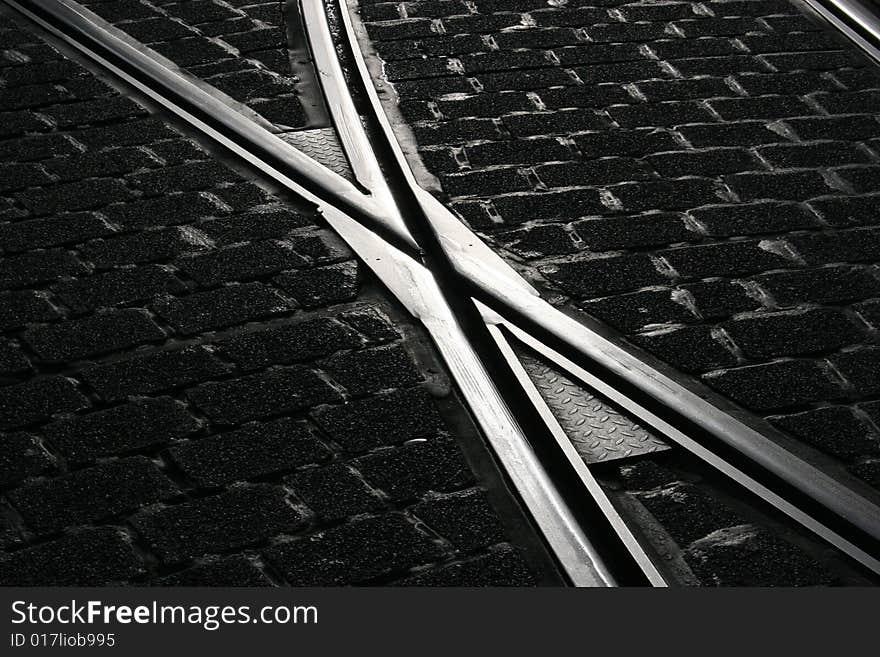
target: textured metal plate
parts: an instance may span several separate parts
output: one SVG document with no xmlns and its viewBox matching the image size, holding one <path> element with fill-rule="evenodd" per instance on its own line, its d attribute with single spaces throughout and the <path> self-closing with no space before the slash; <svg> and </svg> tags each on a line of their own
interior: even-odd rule
<svg viewBox="0 0 880 657">
<path fill-rule="evenodd" d="M 279 135 L 283 140 L 334 172 L 352 181 L 353 177 L 349 164 L 336 135 L 334 128 L 324 128 L 289 132 Z"/>
<path fill-rule="evenodd" d="M 541 395 L 582 458 L 588 464 L 610 461 L 668 449 L 668 445 L 619 412 L 605 401 L 590 392 L 537 358 L 520 351 L 517 355 Z"/>
</svg>

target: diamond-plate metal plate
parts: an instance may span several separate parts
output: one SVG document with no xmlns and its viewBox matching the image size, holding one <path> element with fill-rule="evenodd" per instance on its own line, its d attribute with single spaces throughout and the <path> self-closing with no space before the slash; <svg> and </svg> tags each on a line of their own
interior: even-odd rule
<svg viewBox="0 0 880 657">
<path fill-rule="evenodd" d="M 518 356 L 540 394 L 582 458 L 588 464 L 600 463 L 669 449 L 668 445 L 635 423 L 601 398 L 593 394 L 537 358 L 520 352 Z"/>
<path fill-rule="evenodd" d="M 283 140 L 326 167 L 352 181 L 353 176 L 346 157 L 336 135 L 333 127 L 290 132 L 280 135 Z"/>
</svg>

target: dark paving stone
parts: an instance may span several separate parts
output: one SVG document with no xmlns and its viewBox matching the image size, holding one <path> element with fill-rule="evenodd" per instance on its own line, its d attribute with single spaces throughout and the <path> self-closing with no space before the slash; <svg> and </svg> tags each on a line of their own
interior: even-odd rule
<svg viewBox="0 0 880 657">
<path fill-rule="evenodd" d="M 159 157 L 165 164 L 170 165 L 182 164 L 191 161 L 203 159 L 206 153 L 194 142 L 188 139 L 171 139 L 163 141 L 151 143 L 149 145 L 149 151 Z"/>
<path fill-rule="evenodd" d="M 560 219 L 570 220 L 584 216 L 607 213 L 608 209 L 602 202 L 598 190 L 590 189 L 576 189 L 572 190 L 552 190 L 538 195 L 510 195 L 493 198 L 492 203 L 505 224 L 515 225 L 534 220 L 550 221 Z"/>
<path fill-rule="evenodd" d="M 691 175 L 710 176 L 725 173 L 732 173 L 744 170 L 760 168 L 759 163 L 747 150 L 735 148 L 719 148 L 695 151 L 663 153 L 651 156 L 648 159 L 652 166 L 662 175 L 666 177 L 679 177 Z"/>
<path fill-rule="evenodd" d="M 99 123 L 108 122 L 143 116 L 147 113 L 142 107 L 127 98 L 119 97 L 101 98 L 57 105 L 41 109 L 41 113 L 49 116 L 58 127 L 69 128 L 80 126 L 89 126 Z"/>
<path fill-rule="evenodd" d="M 670 263 L 681 276 L 688 278 L 704 278 L 720 276 L 736 276 L 789 266 L 790 262 L 787 258 L 762 248 L 762 244 L 758 242 L 743 241 L 681 247 L 659 252 Z"/>
<path fill-rule="evenodd" d="M 351 402 L 341 406 L 325 407 L 314 412 L 315 419 L 329 433 L 333 440 L 349 451 L 365 451 L 374 447 L 401 443 L 412 439 L 434 436 L 443 429 L 443 422 L 431 397 L 422 389 L 407 389 Z"/>
<path fill-rule="evenodd" d="M 112 232 L 112 228 L 97 213 L 85 212 L 55 215 L 51 217 L 0 225 L 0 247 L 9 252 L 19 252 L 34 249 L 82 242 L 88 239 L 105 236 Z"/>
<path fill-rule="evenodd" d="M 533 586 L 536 582 L 527 564 L 515 549 L 509 546 L 499 546 L 486 555 L 448 565 L 441 568 L 418 572 L 397 582 L 401 586 L 457 587 L 502 586 Z"/>
<path fill-rule="evenodd" d="M 7 387 L 0 388 L 0 429 L 10 429 L 49 419 L 53 414 L 80 410 L 88 406 L 88 400 L 77 389 L 71 380 L 60 376 L 50 376 Z"/>
<path fill-rule="evenodd" d="M 260 187 L 254 183 L 250 182 L 243 182 L 237 184 L 216 188 L 211 190 L 211 194 L 219 198 L 227 205 L 235 211 L 251 211 L 255 206 L 267 204 L 277 204 L 278 199 L 270 195 Z"/>
<path fill-rule="evenodd" d="M 546 112 L 533 112 L 508 115 L 503 118 L 503 123 L 514 137 L 525 137 L 558 134 L 564 135 L 609 127 L 610 123 L 605 116 L 590 109 L 571 108 Z"/>
<path fill-rule="evenodd" d="M 880 282 L 869 271 L 846 266 L 832 266 L 800 271 L 775 272 L 756 276 L 755 280 L 772 295 L 777 304 L 784 306 L 791 306 L 807 302 L 826 304 L 847 302 L 880 295 Z"/>
<path fill-rule="evenodd" d="M 270 580 L 246 557 L 238 555 L 206 561 L 186 570 L 166 576 L 155 581 L 156 585 L 172 587 L 193 586 L 240 587 L 272 586 Z"/>
<path fill-rule="evenodd" d="M 712 100 L 708 103 L 714 111 L 726 120 L 765 119 L 779 119 L 796 116 L 808 116 L 816 113 L 814 109 L 799 98 L 794 96 L 774 96 L 768 97 L 733 98 Z"/>
<path fill-rule="evenodd" d="M 627 291 L 651 285 L 658 285 L 668 282 L 668 278 L 659 272 L 651 258 L 644 255 L 627 255 L 574 261 L 543 267 L 542 272 L 551 280 L 557 283 L 567 291 L 579 297 L 595 297 L 617 292 Z"/>
<path fill-rule="evenodd" d="M 104 212 L 111 221 L 133 229 L 175 224 L 226 214 L 228 212 L 208 195 L 198 192 L 167 194 L 160 198 L 149 199 L 108 207 Z"/>
<path fill-rule="evenodd" d="M 59 279 L 64 276 L 82 274 L 87 272 L 86 267 L 77 258 L 67 251 L 57 249 L 45 251 L 35 251 L 30 253 L 5 257 L 0 262 L 0 288 L 18 288 Z"/>
<path fill-rule="evenodd" d="M 51 183 L 53 179 L 45 170 L 42 165 L 31 163 L 0 163 L 0 191 L 5 193 Z"/>
<path fill-rule="evenodd" d="M 583 220 L 573 224 L 573 228 L 588 249 L 595 252 L 632 247 L 648 246 L 681 242 L 693 239 L 698 236 L 688 228 L 681 215 L 676 213 L 653 213 L 635 216 Z"/>
<path fill-rule="evenodd" d="M 811 117 L 787 119 L 786 122 L 802 140 L 827 139 L 856 141 L 880 135 L 880 124 L 875 117 L 862 115 L 863 116 L 847 116 Z"/>
<path fill-rule="evenodd" d="M 624 294 L 586 302 L 580 305 L 586 312 L 627 333 L 635 332 L 649 325 L 671 323 L 688 323 L 695 322 L 697 318 L 675 295 L 671 289 L 649 290 L 628 294 Z"/>
<path fill-rule="evenodd" d="M 228 551 L 259 543 L 277 534 L 296 531 L 301 528 L 303 521 L 301 514 L 286 502 L 284 490 L 276 486 L 259 485 L 233 488 L 224 493 L 153 511 L 142 512 L 131 520 L 136 530 L 159 556 L 163 563 L 177 563 L 206 554 Z"/>
<path fill-rule="evenodd" d="M 290 419 L 283 419 L 265 424 L 255 423 L 245 425 L 238 430 L 180 444 L 172 447 L 169 451 L 173 460 L 182 472 L 202 486 L 212 487 L 291 470 L 296 467 L 321 461 L 329 457 L 329 452 L 313 435 L 300 424 Z"/>
<path fill-rule="evenodd" d="M 556 255 L 569 255 L 578 252 L 572 234 L 559 225 L 547 225 L 545 226 L 535 226 L 504 233 L 499 233 L 493 236 L 498 243 L 503 244 L 505 248 L 525 258 L 537 258 Z"/>
<path fill-rule="evenodd" d="M 689 214 L 702 224 L 709 235 L 722 237 L 769 233 L 781 233 L 786 231 L 813 228 L 819 225 L 818 219 L 801 205 L 773 203 L 756 203 L 747 205 L 725 206 L 712 206 L 692 210 Z"/>
<path fill-rule="evenodd" d="M 816 71 L 796 71 L 768 74 L 744 74 L 735 76 L 736 83 L 751 95 L 776 94 L 804 94 L 819 91 L 835 90 L 839 89 L 831 79 Z"/>
<path fill-rule="evenodd" d="M 532 189 L 526 177 L 521 174 L 519 169 L 514 168 L 475 172 L 468 172 L 443 176 L 443 189 L 451 196 L 483 195 L 487 193 L 502 193 L 506 191 L 520 191 Z"/>
<path fill-rule="evenodd" d="M 116 176 L 137 171 L 144 168 L 157 166 L 159 162 L 142 150 L 132 147 L 123 147 L 115 149 L 106 150 L 99 153 L 91 152 L 56 158 L 46 163 L 46 169 L 63 181 L 81 180 L 86 177 Z"/>
<path fill-rule="evenodd" d="M 200 427 L 183 404 L 169 398 L 144 399 L 108 409 L 55 422 L 45 427 L 45 434 L 50 443 L 72 462 L 82 462 L 108 456 L 128 453 L 165 444 L 173 440 L 182 438 L 196 431 Z"/>
<path fill-rule="evenodd" d="M 769 418 L 773 423 L 807 443 L 827 453 L 848 461 L 868 455 L 880 455 L 880 443 L 877 436 L 870 433 L 868 427 L 848 408 L 840 406 L 831 406 L 812 410 L 796 414 Z"/>
<path fill-rule="evenodd" d="M 103 313 L 87 318 L 67 321 L 56 324 L 29 329 L 25 335 L 25 341 L 45 360 L 51 362 L 73 361 L 90 356 L 126 348 L 142 343 L 162 340 L 165 336 L 163 332 L 143 310 L 126 309 Z"/>
<path fill-rule="evenodd" d="M 644 97 L 651 102 L 696 99 L 700 100 L 715 97 L 728 97 L 734 92 L 723 80 L 715 78 L 695 78 L 697 79 L 650 81 L 637 82 L 635 86 Z"/>
<path fill-rule="evenodd" d="M 859 230 L 842 231 L 835 233 L 815 233 L 801 234 L 788 236 L 787 241 L 791 243 L 808 264 L 815 265 L 849 262 L 855 263 L 876 260 L 877 249 L 880 248 L 880 231 L 876 227 Z"/>
<path fill-rule="evenodd" d="M 376 307 L 363 307 L 341 313 L 338 318 L 356 330 L 371 344 L 380 343 L 401 339 L 401 334 L 395 327 L 391 319 Z"/>
<path fill-rule="evenodd" d="M 33 436 L 23 433 L 11 433 L 0 436 L 0 486 L 6 487 L 16 484 L 25 478 L 42 474 L 51 468 L 53 463 L 48 454 L 36 441 Z"/>
<path fill-rule="evenodd" d="M 165 17 L 147 18 L 143 20 L 130 22 L 125 27 L 125 31 L 139 41 L 146 44 L 182 38 L 192 35 L 192 31 L 184 25 Z"/>
<path fill-rule="evenodd" d="M 201 285 L 209 286 L 232 281 L 242 281 L 260 277 L 287 269 L 291 269 L 305 265 L 308 261 L 294 250 L 289 243 L 274 241 L 261 241 L 207 252 L 203 254 L 178 259 L 175 264 L 178 268 Z"/>
<path fill-rule="evenodd" d="M 743 121 L 720 124 L 688 125 L 679 127 L 678 130 L 694 147 L 699 148 L 718 146 L 758 146 L 766 144 L 783 143 L 787 141 L 785 137 L 771 130 L 766 123 L 755 121 Z"/>
<path fill-rule="evenodd" d="M 530 139 L 525 149 L 519 142 L 497 142 L 477 144 L 466 147 L 466 151 L 469 162 L 476 167 L 480 166 L 510 164 L 535 164 L 550 161 L 573 159 L 571 151 L 557 140 L 550 138 Z"/>
<path fill-rule="evenodd" d="M 48 84 L 33 84 L 10 89 L 0 90 L 0 110 L 5 111 L 39 107 L 71 99 L 71 94 L 66 90 L 56 85 Z"/>
<path fill-rule="evenodd" d="M 645 459 L 625 463 L 621 465 L 618 471 L 621 479 L 628 490 L 649 490 L 668 486 L 678 480 L 677 475 L 663 465 L 653 460 Z"/>
<path fill-rule="evenodd" d="M 636 130 L 622 130 L 617 130 L 579 135 L 573 137 L 576 144 L 586 157 L 597 157 L 623 155 L 642 156 L 657 152 L 676 150 L 683 147 L 673 138 L 670 132 L 663 130 L 640 129 Z"/>
<path fill-rule="evenodd" d="M 644 164 L 628 158 L 607 158 L 588 162 L 575 162 L 541 165 L 534 168 L 537 175 L 548 187 L 593 186 L 599 186 L 631 180 L 640 180 L 648 177 L 649 173 Z"/>
<path fill-rule="evenodd" d="M 869 346 L 864 348 L 837 354 L 830 359 L 835 368 L 846 378 L 855 389 L 858 395 L 864 396 L 876 394 L 880 389 L 880 348 Z"/>
<path fill-rule="evenodd" d="M 863 330 L 842 313 L 831 309 L 802 310 L 757 315 L 734 320 L 723 325 L 726 331 L 748 357 L 758 358 L 799 355 L 833 350 L 846 345 L 858 342 L 864 338 Z"/>
<path fill-rule="evenodd" d="M 700 372 L 737 365 L 737 357 L 719 341 L 706 326 L 685 327 L 639 335 L 633 338 L 634 342 L 685 372 Z"/>
<path fill-rule="evenodd" d="M 129 177 L 130 183 L 148 195 L 159 195 L 173 192 L 190 191 L 206 189 L 225 183 L 237 182 L 242 180 L 238 174 L 218 162 L 212 161 L 198 161 L 147 172 L 134 174 Z"/>
<path fill-rule="evenodd" d="M 780 168 L 797 167 L 807 168 L 837 166 L 849 164 L 865 163 L 869 161 L 865 152 L 858 148 L 853 144 L 842 142 L 818 142 L 807 144 L 784 144 L 762 147 L 757 150 L 761 156 L 775 166 Z"/>
<path fill-rule="evenodd" d="M 472 481 L 472 477 L 455 442 L 447 438 L 437 438 L 431 440 L 408 443 L 400 447 L 378 451 L 358 460 L 358 466 L 368 483 L 382 489 L 395 499 L 413 499 L 430 491 L 445 492 L 464 487 Z"/>
<path fill-rule="evenodd" d="M 183 334 L 193 334 L 201 332 L 270 317 L 289 310 L 289 304 L 272 289 L 260 283 L 251 283 L 231 286 L 178 298 L 171 297 L 159 300 L 154 305 L 157 312 Z"/>
<path fill-rule="evenodd" d="M 55 286 L 55 293 L 73 312 L 82 312 L 146 300 L 158 295 L 184 292 L 187 288 L 166 268 L 154 265 L 146 265 L 141 267 L 130 269 L 121 269 L 88 277 L 64 281 Z"/>
<path fill-rule="evenodd" d="M 756 527 L 744 525 L 720 530 L 696 542 L 689 547 L 686 554 L 689 565 L 704 585 L 725 586 L 821 586 L 835 583 L 835 577 L 819 563 L 799 549 Z"/>
<path fill-rule="evenodd" d="M 204 250 L 208 246 L 198 240 L 186 229 L 174 227 L 166 229 L 142 232 L 89 242 L 81 248 L 82 255 L 98 268 L 108 268 L 120 265 L 166 260 L 170 259 L 182 253 Z"/>
<path fill-rule="evenodd" d="M 550 109 L 559 109 L 575 107 L 603 107 L 612 103 L 627 103 L 632 102 L 632 97 L 621 86 L 614 84 L 599 84 L 595 85 L 587 85 L 550 88 L 537 90 L 537 93 L 542 102 Z"/>
<path fill-rule="evenodd" d="M 742 173 L 725 176 L 724 180 L 737 194 L 742 200 L 771 199 L 798 200 L 835 192 L 827 183 L 820 173 L 815 171 L 804 171 L 802 172 L 774 172 Z"/>
<path fill-rule="evenodd" d="M 679 545 L 684 546 L 718 529 L 740 524 L 742 520 L 738 515 L 701 488 L 690 484 L 676 483 L 671 486 L 654 491 L 637 493 L 635 495 L 639 500 L 666 529 Z"/>
<path fill-rule="evenodd" d="M 31 369 L 31 364 L 18 345 L 14 343 L 0 339 L 0 374 L 9 375 L 25 372 Z"/>
<path fill-rule="evenodd" d="M 179 66 L 188 66 L 205 63 L 227 58 L 232 56 L 229 52 L 204 37 L 190 37 L 154 45 L 156 51 L 175 62 Z"/>
<path fill-rule="evenodd" d="M 22 134 L 29 132 L 47 131 L 52 127 L 48 118 L 45 118 L 29 111 L 14 111 L 12 112 L 0 112 L 0 137 L 4 137 Z"/>
<path fill-rule="evenodd" d="M 27 484 L 9 493 L 10 500 L 22 516 L 27 526 L 37 533 L 44 534 L 55 532 L 63 528 L 101 520 L 171 497 L 179 493 L 177 487 L 159 471 L 151 461 L 143 457 L 135 457 L 101 464 L 88 469 L 81 470 L 49 480 Z"/>
<path fill-rule="evenodd" d="M 22 162 L 44 160 L 54 157 L 79 153 L 76 143 L 69 135 L 53 133 L 52 134 L 36 135 L 7 140 L 0 142 L 0 159 L 7 162 Z M 8 76 L 8 71 L 3 74 Z"/>
<path fill-rule="evenodd" d="M 860 304 L 856 304 L 853 308 L 866 320 L 876 328 L 880 327 L 880 300 L 868 301 Z"/>
<path fill-rule="evenodd" d="M 389 515 L 384 517 L 356 520 L 318 535 L 279 545 L 266 552 L 268 559 L 291 585 L 322 586 L 352 584 L 404 572 L 415 566 L 438 560 L 442 555 L 440 548 L 400 515 Z"/>
<path fill-rule="evenodd" d="M 225 245 L 254 240 L 271 239 L 282 239 L 288 236 L 296 229 L 311 225 L 311 220 L 305 216 L 283 207 L 278 208 L 256 209 L 247 213 L 216 219 L 199 224 L 199 229 L 206 234 L 218 245 Z"/>
<path fill-rule="evenodd" d="M 714 180 L 692 179 L 678 179 L 666 181 L 652 181 L 628 183 L 613 186 L 609 190 L 622 204 L 627 211 L 635 211 L 657 209 L 665 210 L 676 209 L 685 209 L 701 205 L 719 202 L 722 197 Z"/>
<path fill-rule="evenodd" d="M 228 381 L 203 384 L 187 392 L 190 400 L 202 409 L 213 421 L 224 424 L 235 424 L 263 417 L 300 410 L 319 404 L 337 402 L 341 400 L 339 393 L 310 370 L 300 366 L 292 366 L 273 370 Z"/>
<path fill-rule="evenodd" d="M 350 262 L 285 273 L 278 276 L 274 280 L 282 289 L 304 307 L 311 308 L 349 301 L 355 298 L 359 291 L 359 273 L 356 263 Z"/>
<path fill-rule="evenodd" d="M 504 532 L 483 491 L 475 489 L 441 497 L 431 498 L 413 507 L 412 512 L 432 529 L 455 545 L 458 549 L 466 552 L 486 547 L 504 540 Z"/>
<path fill-rule="evenodd" d="M 879 194 L 861 197 L 838 197 L 812 200 L 810 204 L 822 217 L 827 223 L 837 227 L 846 227 L 864 225 L 871 225 L 876 223 L 876 209 L 880 198 Z"/>
<path fill-rule="evenodd" d="M 666 102 L 654 104 L 629 105 L 613 106 L 607 110 L 612 119 L 619 125 L 625 128 L 652 127 L 668 127 L 690 123 L 702 123 L 714 120 L 714 118 L 707 109 L 697 103 L 686 101 L 684 102 Z"/>
<path fill-rule="evenodd" d="M 0 582 L 7 586 L 39 586 L 51 581 L 54 586 L 98 586 L 125 582 L 144 573 L 144 564 L 118 530 L 107 527 L 84 530 L 64 536 L 54 541 L 16 552 L 0 562 Z"/>
<path fill-rule="evenodd" d="M 840 386 L 819 363 L 811 361 L 796 360 L 769 363 L 726 370 L 705 375 L 703 380 L 712 387 L 747 407 L 760 410 L 790 407 L 817 401 L 835 399 L 843 394 Z"/>
<path fill-rule="evenodd" d="M 72 137 L 90 148 L 116 147 L 121 146 L 146 144 L 158 139 L 179 137 L 178 133 L 157 118 L 147 118 L 127 122 L 88 128 L 72 133 Z"/>
<path fill-rule="evenodd" d="M 217 343 L 217 349 L 227 358 L 235 362 L 244 369 L 257 369 L 274 364 L 289 364 L 321 357 L 342 349 L 352 349 L 361 346 L 361 340 L 349 329 L 337 321 L 327 318 L 318 318 L 238 336 Z"/>
<path fill-rule="evenodd" d="M 169 351 L 158 351 L 150 354 L 90 367 L 81 372 L 84 379 L 104 400 L 115 401 L 133 395 L 149 393 L 185 386 L 223 375 L 229 371 L 230 367 L 221 361 L 203 346 L 193 346 Z"/>
<path fill-rule="evenodd" d="M 422 380 L 422 375 L 416 368 L 409 354 L 401 346 L 389 346 L 369 349 L 336 355 L 323 361 L 318 365 L 337 382 L 343 386 L 353 395 L 362 395 L 415 384 Z"/>
<path fill-rule="evenodd" d="M 880 488 L 880 461 L 875 460 L 857 464 L 849 467 L 850 472 L 875 488 Z"/>
<path fill-rule="evenodd" d="M 323 520 L 336 520 L 381 510 L 385 504 L 377 494 L 351 469 L 342 464 L 336 463 L 323 468 L 312 468 L 287 478 L 284 482 L 291 487 L 299 498 Z"/>
<path fill-rule="evenodd" d="M 42 215 L 67 211 L 91 209 L 101 207 L 110 203 L 125 201 L 133 198 L 133 194 L 121 181 L 105 178 L 97 178 L 89 180 L 67 183 L 41 188 L 37 188 L 18 193 L 16 197 L 23 205 L 36 214 Z"/>
</svg>

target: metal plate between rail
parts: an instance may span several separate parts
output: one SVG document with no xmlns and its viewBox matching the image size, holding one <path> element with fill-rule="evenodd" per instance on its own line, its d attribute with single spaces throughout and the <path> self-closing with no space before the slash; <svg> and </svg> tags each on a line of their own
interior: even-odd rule
<svg viewBox="0 0 880 657">
<path fill-rule="evenodd" d="M 581 386 L 542 360 L 517 348 L 516 353 L 541 395 L 586 464 L 600 463 L 668 450 L 668 445 L 625 415 L 599 396 Z"/>
</svg>

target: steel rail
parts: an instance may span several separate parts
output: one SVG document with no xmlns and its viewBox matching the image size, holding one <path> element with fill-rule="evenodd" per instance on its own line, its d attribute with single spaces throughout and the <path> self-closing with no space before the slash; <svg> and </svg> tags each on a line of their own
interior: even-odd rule
<svg viewBox="0 0 880 657">
<path fill-rule="evenodd" d="M 414 188 L 431 228 L 446 257 L 480 300 L 518 326 L 528 325 L 529 332 L 543 342 L 556 344 L 586 370 L 603 373 L 602 379 L 619 382 L 629 393 L 616 395 L 615 401 L 634 417 L 648 426 L 659 420 L 672 430 L 663 434 L 701 458 L 710 452 L 693 449 L 704 440 L 682 439 L 686 436 L 705 437 L 713 446 L 712 453 L 721 446 L 749 466 L 751 477 L 725 460 L 709 463 L 730 477 L 875 572 L 880 574 L 880 559 L 873 555 L 880 552 L 880 506 L 856 490 L 867 488 L 855 480 L 841 482 L 708 401 L 703 395 L 687 388 L 608 339 L 559 310 L 537 295 L 525 293 L 512 279 L 510 267 L 494 252 L 475 251 L 473 245 L 482 241 L 469 230 L 462 240 L 461 222 L 427 192 L 417 186 L 376 91 L 358 43 L 352 14 L 345 0 L 339 0 L 349 48 L 360 75 L 361 86 L 391 152 L 403 173 L 402 178 Z M 786 497 L 799 498 L 799 502 L 778 506 L 779 496 L 770 492 L 781 485 L 789 491 Z M 753 486 L 757 481 L 766 479 L 771 485 Z M 870 549 L 859 547 L 867 542 Z"/>
<path fill-rule="evenodd" d="M 860 0 L 801 0 L 812 10 L 861 49 L 876 63 L 880 64 L 880 21 L 878 14 L 880 7 L 871 7 L 870 3 Z"/>
<path fill-rule="evenodd" d="M 403 219 L 400 201 L 395 197 L 347 88 L 341 83 L 345 78 L 334 43 L 323 3 L 304 0 L 300 6 L 313 61 L 316 67 L 332 123 L 337 130 L 356 178 L 378 198 L 388 199 L 387 212 Z M 590 474 L 588 488 L 601 513 L 649 583 L 655 586 L 665 586 L 666 582 Z M 527 451 L 518 455 L 509 452 L 512 441 L 503 442 L 484 422 L 485 435 L 511 478 L 515 488 L 527 504 L 532 515 L 540 518 L 546 511 L 527 503 L 535 497 L 529 493 L 529 472 L 519 472 L 518 461 L 527 455 L 530 461 L 540 462 L 526 440 L 522 445 Z M 430 305 L 420 309 L 409 308 L 424 323 L 434 340 L 447 335 L 447 321 L 439 322 L 430 313 Z M 473 249 L 483 257 L 495 256 L 481 240 L 473 240 L 473 235 L 450 214 L 452 231 L 457 237 L 470 240 Z M 537 297 L 537 292 L 505 264 L 501 270 L 511 284 L 524 293 Z M 458 362 L 446 360 L 459 387 L 471 377 L 471 373 Z M 572 551 L 555 552 L 558 559 L 570 576 L 580 566 L 571 560 Z M 511 414 L 510 405 L 500 399 L 491 414 L 497 417 Z M 470 391 L 471 386 L 464 384 L 463 389 L 472 408 L 484 405 L 477 395 Z M 555 421 L 542 414 L 547 428 L 557 438 L 563 431 Z M 407 182 L 407 191 L 417 189 L 410 170 L 395 171 Z M 484 370 L 473 348 L 469 346 L 470 366 Z M 488 328 L 500 351 L 504 352 L 506 346 L 502 336 Z M 439 350 L 455 359 L 461 355 L 462 349 L 444 349 L 444 345 L 438 344 Z M 518 361 L 504 358 L 504 362 L 517 374 Z M 474 341 L 461 332 L 456 335 L 454 342 Z M 449 212 L 428 195 L 443 214 Z M 380 279 L 394 287 L 394 282 L 386 275 Z M 551 545 L 560 542 L 544 533 Z M 600 564 L 601 556 L 594 555 L 593 561 Z M 574 454 L 582 469 L 584 463 Z M 566 456 L 572 460 L 571 452 Z"/>
<path fill-rule="evenodd" d="M 386 285 L 395 297 L 425 326 L 481 429 L 490 441 L 508 477 L 569 581 L 576 586 L 615 586 L 618 582 L 583 530 L 577 514 L 559 491 L 551 475 L 536 457 L 525 434 L 510 410 L 446 301 L 430 270 L 378 232 L 361 217 L 353 218 L 346 208 L 304 187 L 277 164 L 278 160 L 294 162 L 307 156 L 294 154 L 288 159 L 278 158 L 270 165 L 249 149 L 254 131 L 234 120 L 223 104 L 200 98 L 208 112 L 217 111 L 214 121 L 206 121 L 143 81 L 142 76 L 134 76 L 93 50 L 94 39 L 112 38 L 111 31 L 86 29 L 80 21 L 94 21 L 99 28 L 102 20 L 67 1 L 58 21 L 49 21 L 21 6 L 30 2 L 3 0 L 8 4 L 151 98 L 206 136 L 245 161 L 278 184 L 312 202 L 328 223 L 349 245 Z M 170 88 L 198 96 L 198 87 L 187 88 L 188 81 L 167 70 L 153 70 L 151 78 L 162 93 Z M 292 151 L 288 144 L 271 135 L 262 135 L 259 144 Z M 243 127 L 247 129 L 222 131 L 215 128 L 218 119 L 233 119 L 231 128 Z M 113 50 L 124 55 L 128 50 L 115 42 Z M 90 34 L 88 47 L 78 40 L 84 34 Z M 404 228 L 405 243 L 414 243 Z M 333 172 L 320 172 L 320 176 L 337 177 Z M 32 4 L 48 4 L 39 0 Z"/>
<path fill-rule="evenodd" d="M 440 353 L 449 371 L 517 493 L 570 581 L 575 586 L 615 586 L 617 581 L 577 519 L 577 515 L 555 484 L 552 477 L 531 447 L 530 442 L 471 343 L 431 272 L 427 268 L 388 244 L 366 227 L 330 205 L 321 209 L 328 222 L 363 260 L 389 289 L 423 325 Z"/>
</svg>

